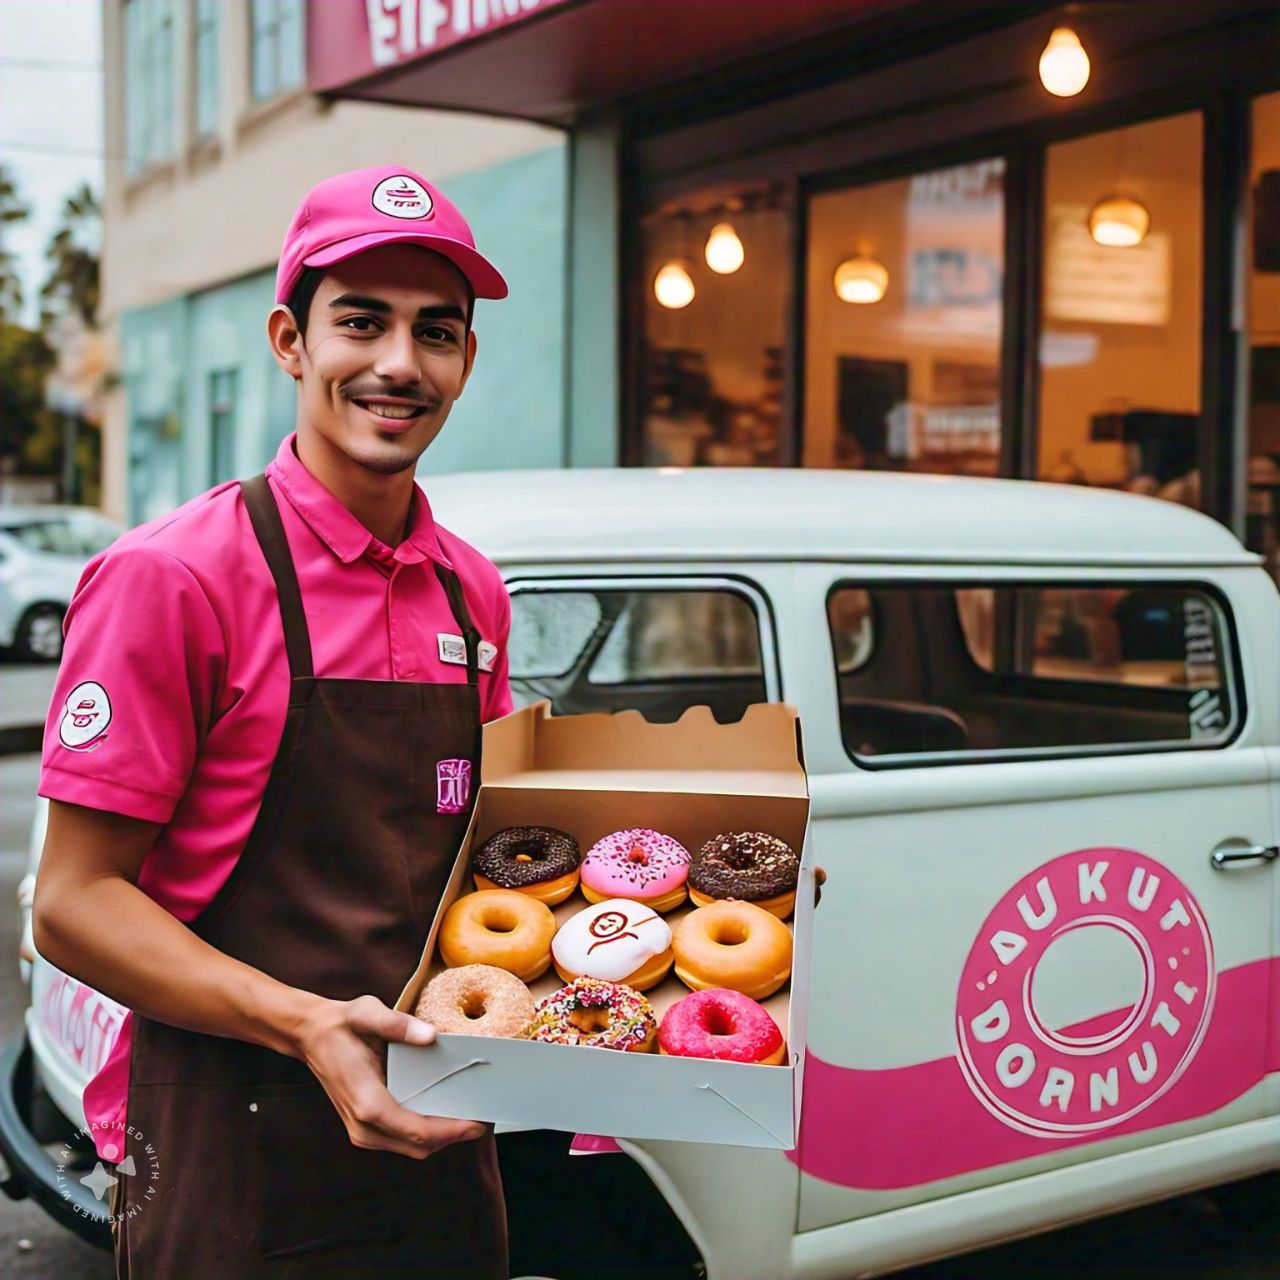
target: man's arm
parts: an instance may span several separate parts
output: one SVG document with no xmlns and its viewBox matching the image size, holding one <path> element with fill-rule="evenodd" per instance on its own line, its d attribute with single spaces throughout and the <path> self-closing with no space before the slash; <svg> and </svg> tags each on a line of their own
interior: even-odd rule
<svg viewBox="0 0 1280 1280">
<path fill-rule="evenodd" d="M 332 1100 L 356 1146 L 394 1151 L 420 1159 L 453 1142 L 478 1138 L 486 1127 L 470 1122 L 419 1116 L 396 1103 L 385 1086 L 384 1041 L 429 1045 L 436 1035 L 430 1024 L 389 1008 L 371 994 L 352 1001 L 334 1001 L 289 986 L 209 945 L 137 887 L 138 872 L 160 826 L 156 823 L 53 800 L 34 899 L 33 926 L 36 947 L 50 962 L 148 1018 L 198 1032 L 245 1040 L 300 1059 L 310 1067 Z"/>
</svg>

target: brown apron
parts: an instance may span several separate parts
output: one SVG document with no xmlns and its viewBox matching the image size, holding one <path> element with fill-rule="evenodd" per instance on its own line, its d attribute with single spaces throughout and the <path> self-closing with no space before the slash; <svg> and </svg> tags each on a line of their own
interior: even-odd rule
<svg viewBox="0 0 1280 1280">
<path fill-rule="evenodd" d="M 423 1161 L 353 1146 L 334 1106 L 303 1062 L 248 1042 L 190 1032 L 134 1015 L 125 1148 L 136 1172 L 121 1178 L 116 1248 L 118 1276 L 130 1280 L 327 1280 L 331 1277 L 447 1277 L 494 1280 L 508 1276 L 505 1216 L 493 1136 L 448 1147 Z M 242 483 L 243 497 L 279 595 L 292 682 L 287 718 L 256 823 L 230 878 L 191 927 L 210 944 L 287 984 L 340 1001 L 372 993 L 390 1006 L 415 968 L 470 814 L 469 775 L 479 767 L 478 642 L 456 574 L 435 565 L 467 649 L 467 684 L 316 678 L 294 565 L 274 498 L 263 476 Z"/>
</svg>

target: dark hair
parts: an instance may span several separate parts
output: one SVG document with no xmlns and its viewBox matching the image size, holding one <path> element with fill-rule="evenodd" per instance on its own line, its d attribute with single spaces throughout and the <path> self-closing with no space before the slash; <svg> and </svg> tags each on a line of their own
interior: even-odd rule
<svg viewBox="0 0 1280 1280">
<path fill-rule="evenodd" d="M 321 267 L 304 267 L 289 296 L 287 304 L 292 314 L 301 337 L 305 339 L 311 305 L 325 273 Z M 467 302 L 465 328 L 470 331 L 474 314 L 475 294 L 469 279 L 459 270 L 466 290 Z"/>
</svg>

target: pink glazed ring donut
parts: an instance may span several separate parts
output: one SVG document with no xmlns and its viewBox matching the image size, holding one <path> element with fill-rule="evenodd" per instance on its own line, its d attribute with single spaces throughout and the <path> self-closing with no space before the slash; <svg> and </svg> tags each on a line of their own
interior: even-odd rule
<svg viewBox="0 0 1280 1280">
<path fill-rule="evenodd" d="M 588 852 L 581 865 L 581 886 L 585 897 L 594 904 L 618 897 L 641 902 L 659 913 L 669 912 L 684 901 L 691 856 L 684 846 L 671 837 L 648 828 L 635 828 L 613 832 L 597 841 Z"/>
<path fill-rule="evenodd" d="M 785 1041 L 775 1021 L 758 1002 L 737 992 L 721 988 L 710 988 L 694 992 L 679 1001 L 668 1010 L 659 1027 L 659 1049 L 664 1054 L 770 1065 L 781 1064 L 785 1054 Z"/>
</svg>

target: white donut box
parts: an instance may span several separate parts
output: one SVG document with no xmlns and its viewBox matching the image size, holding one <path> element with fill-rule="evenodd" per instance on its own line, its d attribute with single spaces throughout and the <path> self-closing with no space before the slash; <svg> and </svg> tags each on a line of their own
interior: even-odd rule
<svg viewBox="0 0 1280 1280">
<path fill-rule="evenodd" d="M 585 852 L 596 839 L 619 828 L 651 827 L 673 836 L 694 852 L 720 831 L 764 830 L 803 850 L 793 929 L 793 971 L 789 986 L 763 1002 L 787 1038 L 784 1064 L 770 1066 L 445 1033 L 431 1046 L 388 1046 L 388 1087 L 395 1098 L 419 1113 L 611 1137 L 666 1139 L 778 1149 L 794 1149 L 798 1136 L 814 894 L 809 828 L 809 798 L 797 712 L 785 703 L 755 703 L 736 724 L 718 724 L 706 706 L 691 707 L 675 724 L 650 724 L 636 711 L 556 717 L 544 701 L 484 725 L 480 785 L 473 814 L 420 962 L 395 1007 L 412 1013 L 422 988 L 441 967 L 434 950 L 440 918 L 457 897 L 474 889 L 469 869 L 472 851 L 500 829 L 522 825 L 549 825 L 573 834 Z M 673 974 L 646 994 L 659 1018 L 689 991 Z M 537 999 L 563 985 L 553 969 L 530 985 Z M 588 905 L 579 892 L 554 910 L 560 922 Z M 674 926 L 688 904 L 665 917 Z"/>
</svg>

